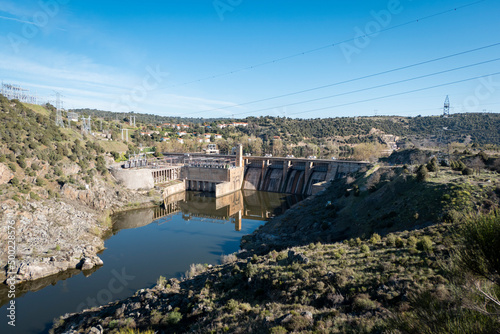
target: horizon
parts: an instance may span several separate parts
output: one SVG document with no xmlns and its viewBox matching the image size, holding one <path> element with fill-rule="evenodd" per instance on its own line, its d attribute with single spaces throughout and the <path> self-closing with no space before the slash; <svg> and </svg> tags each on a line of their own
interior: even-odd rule
<svg viewBox="0 0 500 334">
<path fill-rule="evenodd" d="M 495 16 L 500 4 L 491 0 L 445 1 L 441 2 L 398 0 L 324 3 L 320 1 L 257 3 L 224 0 L 204 1 L 150 1 L 146 5 L 128 1 L 120 3 L 89 1 L 84 4 L 66 0 L 25 1 L 16 2 L 7 0 L 0 10 L 1 45 L 0 50 L 0 78 L 3 82 L 20 85 L 48 101 L 55 100 L 55 91 L 62 93 L 65 109 L 95 109 L 120 113 L 148 114 L 169 117 L 241 119 L 264 116 L 304 119 L 321 118 L 391 116 L 441 116 L 446 95 L 450 97 L 451 113 L 500 113 L 500 74 L 498 67 L 500 43 L 491 32 L 499 29 Z"/>
</svg>

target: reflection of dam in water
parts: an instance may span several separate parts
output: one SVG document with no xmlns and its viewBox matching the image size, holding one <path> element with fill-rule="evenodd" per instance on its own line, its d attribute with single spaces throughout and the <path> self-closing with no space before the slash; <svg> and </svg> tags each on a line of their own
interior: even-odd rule
<svg viewBox="0 0 500 334">
<path fill-rule="evenodd" d="M 301 201 L 305 197 L 291 194 L 268 193 L 250 190 L 242 190 L 218 198 L 197 192 L 184 192 L 172 195 L 166 198 L 162 207 L 147 208 L 117 213 L 113 218 L 113 235 L 121 230 L 142 227 L 155 221 L 159 224 L 167 223 L 172 219 L 172 215 L 180 213 L 184 221 L 190 221 L 194 220 L 220 224 L 231 223 L 235 225 L 235 230 L 240 231 L 242 227 L 242 220 L 246 219 L 255 220 L 268 220 L 283 213 L 293 205 Z"/>
</svg>

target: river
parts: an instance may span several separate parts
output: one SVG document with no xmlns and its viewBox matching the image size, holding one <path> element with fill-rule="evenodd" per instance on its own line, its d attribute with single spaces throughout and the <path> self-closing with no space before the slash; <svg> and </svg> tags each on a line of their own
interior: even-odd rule
<svg viewBox="0 0 500 334">
<path fill-rule="evenodd" d="M 0 286 L 0 300 L 1 310 L 0 333 L 48 333 L 54 319 L 64 314 L 78 311 L 128 297 L 137 290 L 155 285 L 159 275 L 167 278 L 182 277 L 192 263 L 220 264 L 221 255 L 238 251 L 241 237 L 252 232 L 271 218 L 284 212 L 291 206 L 302 200 L 301 196 L 251 191 L 244 190 L 221 198 L 208 197 L 201 193 L 187 192 L 171 196 L 162 207 L 124 211 L 113 216 L 113 229 L 109 234 L 105 243 L 106 249 L 99 255 L 104 262 L 103 266 L 87 271 L 71 270 L 49 277 L 17 286 L 16 309 L 16 328 L 7 325 L 7 307 L 8 303 L 6 286 Z"/>
</svg>

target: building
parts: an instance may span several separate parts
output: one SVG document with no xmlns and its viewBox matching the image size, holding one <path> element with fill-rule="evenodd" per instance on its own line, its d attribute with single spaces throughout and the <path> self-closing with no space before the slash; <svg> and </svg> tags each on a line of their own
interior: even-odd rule
<svg viewBox="0 0 500 334">
<path fill-rule="evenodd" d="M 221 134 L 216 134 L 214 135 L 215 139 L 222 139 L 223 138 Z"/>
<path fill-rule="evenodd" d="M 206 149 L 206 153 L 209 154 L 219 154 L 219 150 L 217 149 L 217 145 L 215 144 L 209 144 Z"/>
</svg>

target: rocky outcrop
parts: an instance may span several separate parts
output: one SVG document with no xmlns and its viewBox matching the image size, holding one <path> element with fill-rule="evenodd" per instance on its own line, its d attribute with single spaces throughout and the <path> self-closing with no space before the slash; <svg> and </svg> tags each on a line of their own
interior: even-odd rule
<svg viewBox="0 0 500 334">
<path fill-rule="evenodd" d="M 14 268 L 9 268 L 9 272 L 17 273 L 13 277 L 17 282 L 32 281 L 44 277 L 56 274 L 67 269 L 78 269 L 87 270 L 97 265 L 103 265 L 102 260 L 95 254 L 104 248 L 104 242 L 101 238 L 102 232 L 110 226 L 101 226 L 98 222 L 98 214 L 89 210 L 79 209 L 65 202 L 49 201 L 45 203 L 35 202 L 27 203 L 27 207 L 20 211 L 17 202 L 9 201 L 1 204 L 2 228 L 0 234 L 0 240 L 7 240 L 7 222 L 11 221 L 15 222 L 14 228 L 16 237 L 16 262 Z M 0 251 L 0 259 L 4 262 L 7 258 L 7 248 L 3 247 Z M 3 272 L 2 281 L 7 273 Z M 6 263 L 0 263 L 3 269 Z"/>
<path fill-rule="evenodd" d="M 14 175 L 6 165 L 2 163 L 0 163 L 0 185 L 2 185 L 8 183 L 14 176 Z"/>
</svg>

